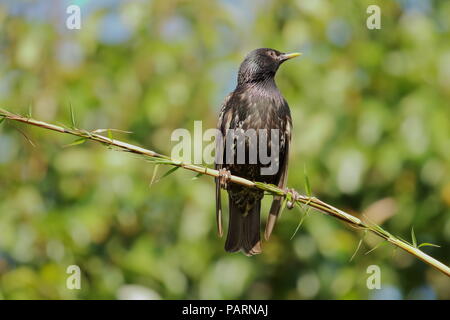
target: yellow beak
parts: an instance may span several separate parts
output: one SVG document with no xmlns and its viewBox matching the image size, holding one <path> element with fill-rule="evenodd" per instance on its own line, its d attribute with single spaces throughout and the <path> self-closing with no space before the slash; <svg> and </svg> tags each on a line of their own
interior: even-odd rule
<svg viewBox="0 0 450 320">
<path fill-rule="evenodd" d="M 282 55 L 282 59 L 285 60 L 291 59 L 297 57 L 301 55 L 303 53 L 295 52 L 293 53 L 287 53 Z"/>
</svg>

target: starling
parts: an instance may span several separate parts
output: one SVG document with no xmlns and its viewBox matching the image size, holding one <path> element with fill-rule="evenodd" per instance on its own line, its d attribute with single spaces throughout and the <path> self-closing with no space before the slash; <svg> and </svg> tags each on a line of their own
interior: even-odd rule
<svg viewBox="0 0 450 320">
<path fill-rule="evenodd" d="M 287 180 L 288 158 L 292 126 L 290 111 L 288 104 L 277 87 L 274 78 L 277 70 L 284 61 L 300 55 L 299 53 L 286 54 L 273 49 L 261 48 L 252 51 L 246 56 L 239 69 L 237 86 L 234 91 L 227 96 L 221 108 L 218 124 L 218 129 L 223 139 L 216 139 L 216 159 L 215 168 L 221 173 L 216 180 L 216 214 L 219 236 L 223 235 L 222 222 L 221 189 L 228 190 L 229 211 L 229 224 L 225 250 L 229 252 L 241 251 L 248 256 L 261 253 L 260 228 L 260 215 L 261 201 L 264 195 L 262 190 L 246 187 L 228 182 L 229 175 L 236 175 L 252 181 L 258 181 L 276 185 L 284 190 Z M 275 161 L 278 166 L 276 171 L 271 174 L 263 174 L 261 170 L 269 165 L 261 160 L 260 144 L 267 144 L 267 150 L 273 151 L 275 139 L 278 139 Z M 259 134 L 254 140 L 247 136 L 240 142 L 245 152 L 245 162 L 238 161 L 239 143 L 237 139 L 225 139 L 230 131 L 248 132 L 252 129 L 258 133 L 262 131 L 267 132 L 267 138 L 263 140 Z M 265 239 L 268 240 L 272 231 L 281 208 L 282 197 L 274 196 L 265 230 Z M 256 161 L 250 161 L 252 151 L 257 153 Z M 278 133 L 278 137 L 272 134 L 274 128 Z M 231 157 L 228 157 L 227 150 L 231 150 Z"/>
</svg>

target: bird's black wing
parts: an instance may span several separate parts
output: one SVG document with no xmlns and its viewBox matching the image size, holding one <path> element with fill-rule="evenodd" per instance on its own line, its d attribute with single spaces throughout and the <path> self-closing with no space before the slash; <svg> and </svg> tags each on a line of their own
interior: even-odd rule
<svg viewBox="0 0 450 320">
<path fill-rule="evenodd" d="M 229 128 L 231 119 L 231 112 L 230 114 L 229 109 L 228 103 L 232 94 L 231 92 L 225 99 L 221 107 L 219 118 L 217 126 L 218 131 L 217 134 L 221 134 L 221 137 L 216 137 L 215 144 L 216 142 L 215 152 L 216 154 L 215 169 L 219 170 L 223 168 L 224 158 L 225 142 L 225 138 L 226 130 Z M 216 205 L 216 219 L 218 231 L 219 236 L 222 237 L 223 233 L 222 218 L 221 191 L 221 188 L 218 177 L 215 179 L 216 189 L 215 193 Z M 219 156 L 222 159 L 218 159 Z"/>
<path fill-rule="evenodd" d="M 288 172 L 289 152 L 290 147 L 292 126 L 292 122 L 288 105 L 285 100 L 285 107 L 283 108 L 284 112 L 281 113 L 281 123 L 284 123 L 284 127 L 280 136 L 280 150 L 283 150 L 280 153 L 280 165 L 277 177 L 277 186 L 282 189 L 286 188 Z M 266 226 L 265 231 L 265 239 L 268 240 L 272 232 L 278 217 L 282 206 L 283 197 L 279 196 L 274 196 L 272 204 L 270 209 Z"/>
</svg>

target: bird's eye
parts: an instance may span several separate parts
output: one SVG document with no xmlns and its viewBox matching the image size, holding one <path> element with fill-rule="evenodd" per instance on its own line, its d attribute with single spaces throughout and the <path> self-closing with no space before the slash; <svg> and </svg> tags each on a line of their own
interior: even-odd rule
<svg viewBox="0 0 450 320">
<path fill-rule="evenodd" d="M 277 56 L 275 52 L 274 51 L 270 51 L 269 54 L 271 57 L 276 58 Z"/>
</svg>

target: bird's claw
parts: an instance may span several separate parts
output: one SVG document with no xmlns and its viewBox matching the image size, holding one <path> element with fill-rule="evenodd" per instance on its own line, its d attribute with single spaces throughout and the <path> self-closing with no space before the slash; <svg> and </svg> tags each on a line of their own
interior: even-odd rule
<svg viewBox="0 0 450 320">
<path fill-rule="evenodd" d="M 221 188 L 226 190 L 228 188 L 228 184 L 230 180 L 231 176 L 231 172 L 228 170 L 224 168 L 220 168 L 222 169 L 219 169 L 219 177 L 218 175 L 219 184 Z"/>
<path fill-rule="evenodd" d="M 296 202 L 300 197 L 300 195 L 296 190 L 292 189 L 285 189 L 286 194 L 290 194 L 291 196 L 291 200 L 288 200 L 286 204 L 286 206 L 289 210 L 293 208 L 294 208 Z"/>
</svg>

